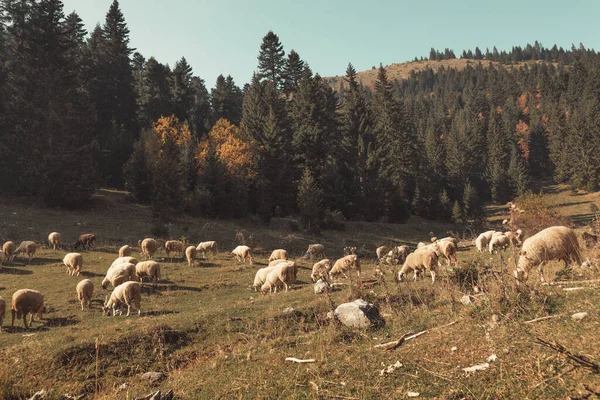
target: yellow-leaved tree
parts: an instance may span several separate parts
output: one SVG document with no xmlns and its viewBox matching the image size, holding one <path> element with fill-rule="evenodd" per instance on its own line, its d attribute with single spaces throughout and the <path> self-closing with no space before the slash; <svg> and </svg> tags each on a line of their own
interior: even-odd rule
<svg viewBox="0 0 600 400">
<path fill-rule="evenodd" d="M 207 135 L 201 142 L 196 153 L 196 158 L 199 168 L 199 196 L 203 198 L 202 203 L 203 213 L 214 216 L 227 217 L 243 216 L 246 212 L 248 204 L 248 189 L 256 176 L 253 142 L 244 137 L 243 128 L 231 124 L 228 120 L 221 118 L 215 124 Z"/>
</svg>

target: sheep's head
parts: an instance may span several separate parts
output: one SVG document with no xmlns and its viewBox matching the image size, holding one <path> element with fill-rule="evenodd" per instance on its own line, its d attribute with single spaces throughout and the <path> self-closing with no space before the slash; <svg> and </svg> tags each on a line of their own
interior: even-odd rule
<svg viewBox="0 0 600 400">
<path fill-rule="evenodd" d="M 401 271 L 398 272 L 398 281 L 400 282 L 404 281 L 405 277 L 405 272 L 401 270 Z"/>
</svg>

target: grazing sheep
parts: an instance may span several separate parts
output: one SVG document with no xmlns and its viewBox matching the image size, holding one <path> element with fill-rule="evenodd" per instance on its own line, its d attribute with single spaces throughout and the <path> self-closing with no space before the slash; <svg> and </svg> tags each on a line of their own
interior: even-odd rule
<svg viewBox="0 0 600 400">
<path fill-rule="evenodd" d="M 149 260 L 151 261 L 146 261 L 140 262 L 135 265 L 136 277 L 141 283 L 142 288 L 143 286 L 143 278 L 148 277 L 153 283 L 153 288 L 157 288 L 156 287 L 161 278 L 160 266 L 159 263 Z"/>
<path fill-rule="evenodd" d="M 508 246 L 510 244 L 510 240 L 508 236 L 503 233 L 495 233 L 492 237 L 489 243 L 489 251 L 492 255 L 495 251 L 500 250 L 505 250 Z"/>
<path fill-rule="evenodd" d="M 311 277 L 312 281 L 315 282 L 319 279 L 322 279 L 327 282 L 329 281 L 329 273 L 332 269 L 332 265 L 331 260 L 327 259 L 323 259 L 313 265 Z"/>
<path fill-rule="evenodd" d="M 198 252 L 195 246 L 188 246 L 185 251 L 186 258 L 190 267 L 194 265 L 196 257 Z"/>
<path fill-rule="evenodd" d="M 113 318 L 116 314 L 116 307 L 122 304 L 127 305 L 127 316 L 130 316 L 131 306 L 136 305 L 138 309 L 138 315 L 141 315 L 141 286 L 139 282 L 126 282 L 114 288 L 109 298 L 103 307 L 103 311 L 106 315 L 110 314 L 111 308 L 113 313 Z"/>
<path fill-rule="evenodd" d="M 437 271 L 437 266 L 439 265 L 438 254 L 430 248 L 426 248 L 421 250 L 418 250 L 408 255 L 401 269 L 398 273 L 398 280 L 403 281 L 407 273 L 414 270 L 414 279 L 416 282 L 419 271 L 430 271 L 432 279 L 432 283 L 435 283 L 435 279 Z"/>
<path fill-rule="evenodd" d="M 0 332 L 2 332 L 2 328 L 3 320 L 5 316 L 6 310 L 6 304 L 5 300 L 1 299 L 0 300 Z"/>
<path fill-rule="evenodd" d="M 385 258 L 385 261 L 389 264 L 402 264 L 405 260 L 409 253 L 409 247 L 406 245 L 402 245 L 400 246 L 396 246 L 391 249 Z"/>
<path fill-rule="evenodd" d="M 101 284 L 103 289 L 106 289 L 109 283 L 114 287 L 118 286 L 124 282 L 137 278 L 136 269 L 136 265 L 129 263 L 125 262 L 125 263 L 118 264 L 109 268 L 106 275 Z"/>
<path fill-rule="evenodd" d="M 319 259 L 321 259 L 325 258 L 324 251 L 324 246 L 320 244 L 309 244 L 305 257 L 309 257 L 312 260 L 315 256 Z"/>
<path fill-rule="evenodd" d="M 417 249 L 418 249 L 428 246 L 428 244 L 424 242 L 419 242 L 417 245 Z"/>
<path fill-rule="evenodd" d="M 361 273 L 360 264 L 357 255 L 348 255 L 337 260 L 333 266 L 330 271 L 330 276 L 334 277 L 340 274 L 344 275 L 345 279 L 349 277 L 344 273 L 350 269 L 357 269 L 357 276 L 360 277 L 360 271 Z"/>
<path fill-rule="evenodd" d="M 0 269 L 2 269 L 2 265 L 6 259 L 5 253 L 2 251 L 0 251 Z"/>
<path fill-rule="evenodd" d="M 278 288 L 284 287 L 286 292 L 288 291 L 289 287 L 295 282 L 296 274 L 296 266 L 294 262 L 285 261 L 275 266 L 271 271 L 269 271 L 261 288 L 261 293 L 272 292 L 276 293 Z"/>
<path fill-rule="evenodd" d="M 134 264 L 134 265 L 138 263 L 138 260 L 134 257 L 130 256 L 126 256 L 124 257 L 120 257 L 114 260 L 109 269 L 119 264 L 128 263 Z"/>
<path fill-rule="evenodd" d="M 56 232 L 51 232 L 48 237 L 48 241 L 51 246 L 53 246 L 53 250 L 56 250 L 57 246 L 59 246 L 61 242 L 61 237 L 60 233 Z"/>
<path fill-rule="evenodd" d="M 520 236 L 518 232 L 508 231 L 503 234 L 508 238 L 508 239 L 510 246 L 515 247 L 521 244 Z"/>
<path fill-rule="evenodd" d="M 543 269 L 543 265 L 552 260 L 562 260 L 567 268 L 570 260 L 581 266 L 582 262 L 579 246 L 575 232 L 570 228 L 562 226 L 553 226 L 543 230 L 525 240 L 521 249 L 517 268 L 514 273 L 518 281 L 526 281 L 530 270 L 535 267 L 539 267 L 541 281 L 544 282 Z"/>
<path fill-rule="evenodd" d="M 27 254 L 28 258 L 28 263 L 30 263 L 37 249 L 37 246 L 35 242 L 31 241 L 25 241 L 21 242 L 18 248 L 14 251 L 13 258 L 14 260 L 18 254 L 23 253 Z"/>
<path fill-rule="evenodd" d="M 447 241 L 442 240 L 437 242 L 440 250 L 441 255 L 445 257 L 449 266 L 454 265 L 458 265 L 458 260 L 456 256 L 457 252 L 457 248 L 454 242 L 450 240 L 445 240 Z"/>
<path fill-rule="evenodd" d="M 81 269 L 83 265 L 83 256 L 79 253 L 67 253 L 63 259 L 63 263 L 67 268 L 67 274 L 74 276 L 76 272 L 79 277 Z"/>
<path fill-rule="evenodd" d="M 124 257 L 131 256 L 132 252 L 132 248 L 128 245 L 123 245 L 119 250 L 119 254 L 118 252 L 119 258 Z"/>
<path fill-rule="evenodd" d="M 88 308 L 91 309 L 91 299 L 93 295 L 94 287 L 93 282 L 88 279 L 84 279 L 77 284 L 76 288 L 77 296 L 81 303 L 81 308 L 83 312 L 84 307 L 87 303 Z"/>
<path fill-rule="evenodd" d="M 445 237 L 441 239 L 436 240 L 438 241 L 436 242 L 443 242 L 448 241 L 452 242 L 457 250 L 458 250 L 458 241 L 456 238 L 452 237 Z"/>
<path fill-rule="evenodd" d="M 152 259 L 153 255 L 155 254 L 159 247 L 158 243 L 155 239 L 151 238 L 146 238 L 142 241 L 138 241 L 138 244 L 141 250 L 140 255 L 144 259 Z"/>
<path fill-rule="evenodd" d="M 263 283 L 264 284 L 269 273 L 270 272 L 274 269 L 280 264 L 283 262 L 280 260 L 274 260 L 278 263 L 277 264 L 259 269 L 256 273 L 252 287 L 255 291 L 259 291 L 257 290 L 262 287 Z"/>
<path fill-rule="evenodd" d="M 476 247 L 479 252 L 483 252 L 484 250 L 488 248 L 488 245 L 493 235 L 496 231 L 492 230 L 483 233 L 478 236 L 475 241 Z"/>
<path fill-rule="evenodd" d="M 276 249 L 275 251 L 274 249 L 269 258 L 269 260 L 270 262 L 276 260 L 287 260 L 288 258 L 288 253 L 286 250 L 282 249 Z"/>
<path fill-rule="evenodd" d="M 89 234 L 84 234 L 80 235 L 78 240 L 74 245 L 74 249 L 76 249 L 80 246 L 82 246 L 83 250 L 87 250 L 94 249 L 95 247 L 96 242 L 96 238 L 95 234 L 87 233 Z"/>
<path fill-rule="evenodd" d="M 2 247 L 2 251 L 3 251 L 7 259 L 8 264 L 9 263 L 13 263 L 12 262 L 15 256 L 16 246 L 13 241 L 6 241 Z"/>
<path fill-rule="evenodd" d="M 207 258 L 206 253 L 211 252 L 213 256 L 216 256 L 217 252 L 218 252 L 217 243 L 216 241 L 205 241 L 207 242 L 203 242 L 199 243 L 196 249 L 199 253 L 201 252 L 204 258 Z"/>
<path fill-rule="evenodd" d="M 240 262 L 245 262 L 248 257 L 249 261 L 249 265 L 253 265 L 252 249 L 249 247 L 244 245 L 240 245 L 235 248 L 231 253 L 232 256 L 235 256 L 237 261 Z"/>
<path fill-rule="evenodd" d="M 168 258 L 169 258 L 171 262 L 173 261 L 173 257 L 171 257 L 171 252 L 175 255 L 179 254 L 178 255 L 183 258 L 186 249 L 185 245 L 182 241 L 174 240 L 170 240 L 165 242 L 165 250 Z"/>
<path fill-rule="evenodd" d="M 23 318 L 24 325 L 27 330 L 30 326 L 34 319 L 34 314 L 38 314 L 38 318 L 41 319 L 44 311 L 45 313 L 44 299 L 43 295 L 37 291 L 29 289 L 21 289 L 14 293 L 12 299 L 11 313 L 12 317 L 11 327 L 14 326 L 15 317 L 19 319 Z M 31 313 L 30 321 L 28 326 L 26 318 L 28 313 Z"/>
<path fill-rule="evenodd" d="M 389 254 L 394 249 L 389 247 L 384 245 L 385 246 L 381 246 L 376 249 L 376 254 L 379 261 L 380 262 L 382 262 L 385 256 Z"/>
</svg>

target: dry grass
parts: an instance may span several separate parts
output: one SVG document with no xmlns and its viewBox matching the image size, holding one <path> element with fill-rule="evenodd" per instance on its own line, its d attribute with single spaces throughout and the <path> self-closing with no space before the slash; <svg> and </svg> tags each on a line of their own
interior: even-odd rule
<svg viewBox="0 0 600 400">
<path fill-rule="evenodd" d="M 45 240 L 46 233 L 57 229 L 70 240 L 83 231 L 92 231 L 100 237 L 100 250 L 84 253 L 84 276 L 90 278 L 96 286 L 92 311 L 81 311 L 74 287 L 81 278 L 67 276 L 60 262 L 65 252 L 42 248 L 31 265 L 23 265 L 22 258 L 0 271 L 0 295 L 7 300 L 20 287 L 43 291 L 50 311 L 28 331 L 5 326 L 0 341 L 0 398 L 24 398 L 43 388 L 51 389 L 55 398 L 62 394 L 94 396 L 96 375 L 95 342 L 99 338 L 98 381 L 100 398 L 133 398 L 159 389 L 174 388 L 177 398 L 356 398 L 360 399 L 405 398 L 408 391 L 420 392 L 420 398 L 556 398 L 589 393 L 584 385 L 598 389 L 598 375 L 534 341 L 537 337 L 562 343 L 572 351 L 600 361 L 600 342 L 596 339 L 600 318 L 600 293 L 598 288 L 566 293 L 558 287 L 542 287 L 533 272 L 528 287 L 517 288 L 509 274 L 514 260 L 510 252 L 492 257 L 468 250 L 458 253 L 462 266 L 476 266 L 479 286 L 486 295 L 476 296 L 474 305 L 464 306 L 457 301 L 471 289 L 457 271 L 442 271 L 440 280 L 434 286 L 429 279 L 396 284 L 389 273 L 383 283 L 375 274 L 374 248 L 379 244 L 427 240 L 429 231 L 445 232 L 449 227 L 418 220 L 404 226 L 358 223 L 348 224 L 346 232 L 327 233 L 316 239 L 284 230 L 273 231 L 247 220 L 241 224 L 185 218 L 169 228 L 172 237 L 222 240 L 219 255 L 190 269 L 184 259 L 162 263 L 163 279 L 156 292 L 144 287 L 141 317 L 102 317 L 99 307 L 104 295 L 99 283 L 122 242 L 132 244 L 148 234 L 153 224 L 146 209 L 129 203 L 123 194 L 104 193 L 94 212 L 49 211 L 5 200 L 0 207 L 4 220 L 0 233 L 5 238 Z M 329 297 L 314 295 L 310 281 L 310 262 L 301 260 L 297 285 L 290 292 L 264 296 L 249 290 L 255 270 L 268 263 L 269 249 L 285 247 L 297 258 L 313 240 L 325 243 L 329 257 L 341 256 L 343 246 L 367 244 L 362 248 L 363 288 L 344 286 Z M 325 316 L 332 306 L 359 296 L 380 306 L 387 323 L 377 330 L 351 330 L 334 324 Z M 241 232 L 258 249 L 255 266 L 240 265 L 226 253 L 238 242 L 235 234 Z M 394 340 L 405 334 L 447 324 L 457 318 L 460 322 L 443 330 L 433 330 L 389 352 L 373 349 L 373 345 Z M 487 370 L 466 375 L 461 368 L 481 363 L 492 354 L 498 355 Z M 139 376 L 147 371 L 166 372 L 167 379 L 154 385 Z M 522 321 L 565 312 L 565 316 L 525 326 Z M 283 361 L 286 356 L 317 359 L 315 364 L 295 364 Z M 597 272 L 574 270 L 574 280 L 598 278 Z M 591 315 L 579 323 L 571 320 L 569 313 L 586 311 Z M 391 374 L 380 375 L 381 369 L 398 361 L 403 365 Z M 560 270 L 557 262 L 548 267 L 547 278 L 553 279 Z M 283 314 L 286 307 L 296 308 L 297 313 Z M 157 257 L 166 257 L 162 249 Z"/>
</svg>

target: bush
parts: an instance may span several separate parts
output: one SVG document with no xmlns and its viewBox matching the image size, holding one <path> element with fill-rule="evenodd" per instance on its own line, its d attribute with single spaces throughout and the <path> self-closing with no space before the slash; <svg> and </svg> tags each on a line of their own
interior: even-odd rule
<svg viewBox="0 0 600 400">
<path fill-rule="evenodd" d="M 345 231 L 345 225 L 344 223 L 345 219 L 342 213 L 336 210 L 337 211 L 329 211 L 325 212 L 321 226 L 325 230 Z"/>
<path fill-rule="evenodd" d="M 169 234 L 169 225 L 163 219 L 159 218 L 160 219 L 156 219 L 151 228 L 151 234 L 156 238 L 168 238 Z"/>
<path fill-rule="evenodd" d="M 460 267 L 454 269 L 450 276 L 450 281 L 459 286 L 461 291 L 467 293 L 472 291 L 474 286 L 479 286 L 479 271 L 478 267 L 481 267 L 477 261 L 474 261 L 469 263 L 467 262 L 463 263 Z"/>
<path fill-rule="evenodd" d="M 571 222 L 567 217 L 561 216 L 550 207 L 545 196 L 535 194 L 528 192 L 514 200 L 517 206 L 516 209 L 511 210 L 511 222 L 516 227 L 523 230 L 526 235 L 530 236 L 546 228 L 553 226 L 572 226 Z"/>
</svg>

